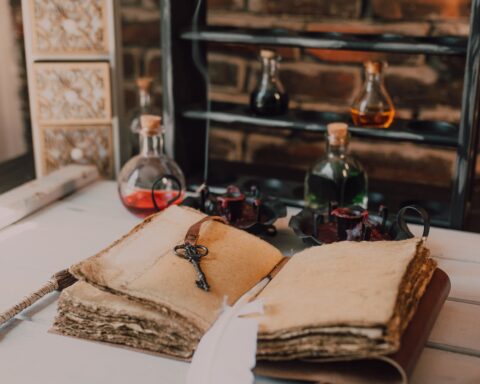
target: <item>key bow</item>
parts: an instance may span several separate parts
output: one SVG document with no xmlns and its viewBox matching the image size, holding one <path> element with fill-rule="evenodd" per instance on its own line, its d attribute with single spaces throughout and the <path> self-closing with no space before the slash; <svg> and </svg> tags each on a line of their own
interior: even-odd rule
<svg viewBox="0 0 480 384">
<path fill-rule="evenodd" d="M 210 288 L 205 275 L 201 268 L 200 263 L 200 259 L 208 254 L 208 248 L 202 245 L 191 244 L 185 243 L 174 247 L 174 251 L 175 255 L 185 259 L 191 263 L 194 267 L 197 274 L 196 284 L 198 288 L 202 289 L 205 291 L 209 291 Z"/>
<path fill-rule="evenodd" d="M 225 224 L 228 224 L 224 218 L 216 216 L 208 216 L 191 226 L 188 230 L 183 243 L 174 247 L 174 251 L 175 255 L 185 259 L 192 264 L 197 274 L 197 278 L 196 283 L 197 287 L 209 292 L 210 288 L 205 275 L 201 268 L 200 264 L 201 258 L 207 256 L 209 252 L 207 246 L 196 244 L 199 237 L 200 227 L 204 222 L 212 220 L 220 221 Z"/>
</svg>

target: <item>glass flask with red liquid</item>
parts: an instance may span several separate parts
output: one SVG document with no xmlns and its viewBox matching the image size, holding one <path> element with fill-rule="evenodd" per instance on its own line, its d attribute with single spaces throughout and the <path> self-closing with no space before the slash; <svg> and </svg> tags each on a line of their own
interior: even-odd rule
<svg viewBox="0 0 480 384">
<path fill-rule="evenodd" d="M 118 177 L 118 190 L 122 202 L 127 209 L 136 215 L 143 218 L 167 207 L 172 204 L 177 204 L 182 201 L 185 193 L 185 179 L 182 171 L 175 161 L 163 152 L 163 134 L 160 117 L 155 115 L 142 115 L 140 119 L 141 123 L 140 136 L 140 154 L 129 160 L 122 169 Z"/>
</svg>

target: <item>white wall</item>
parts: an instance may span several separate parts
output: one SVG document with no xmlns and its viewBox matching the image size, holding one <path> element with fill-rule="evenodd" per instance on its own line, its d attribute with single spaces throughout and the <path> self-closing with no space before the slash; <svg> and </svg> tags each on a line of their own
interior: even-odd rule
<svg viewBox="0 0 480 384">
<path fill-rule="evenodd" d="M 16 45 L 14 28 L 11 11 L 9 7 L 8 0 L 0 0 L 0 162 L 22 155 L 26 152 L 26 145 L 25 141 L 22 121 L 21 100 L 21 86 L 19 64 L 19 49 L 23 48 Z"/>
</svg>

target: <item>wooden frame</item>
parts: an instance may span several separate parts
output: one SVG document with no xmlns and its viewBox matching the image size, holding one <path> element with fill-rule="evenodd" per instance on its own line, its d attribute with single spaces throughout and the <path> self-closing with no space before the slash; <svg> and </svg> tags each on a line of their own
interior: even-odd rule
<svg viewBox="0 0 480 384">
<path fill-rule="evenodd" d="M 40 125 L 40 136 L 41 140 L 40 145 L 43 160 L 42 169 L 48 172 L 58 169 L 59 167 L 52 167 L 50 170 L 48 165 L 49 157 L 47 153 L 48 149 L 46 145 L 46 131 L 64 131 L 65 140 L 70 141 L 66 134 L 69 131 L 75 131 L 79 133 L 83 131 L 107 131 L 106 141 L 107 153 L 106 168 L 102 166 L 101 156 L 95 160 L 95 158 L 83 157 L 77 161 L 81 164 L 88 163 L 88 159 L 93 161 L 89 162 L 96 165 L 103 176 L 111 177 L 114 171 L 113 156 L 114 152 L 113 143 L 112 127 L 111 124 L 86 124 L 84 125 Z M 62 157 L 69 157 L 71 161 L 68 161 L 63 164 L 59 164 L 59 166 L 63 166 L 76 161 L 72 159 L 71 152 L 66 156 Z M 82 151 L 85 149 L 75 146 L 79 143 L 74 143 L 72 138 L 72 150 L 76 148 Z"/>
<path fill-rule="evenodd" d="M 107 18 L 108 8 L 107 0 L 83 0 L 83 8 L 89 2 L 98 6 L 97 8 L 101 13 L 101 20 L 100 27 L 102 30 L 101 49 L 91 48 L 68 48 L 49 50 L 43 50 L 39 49 L 39 34 L 40 34 L 35 6 L 36 7 L 40 1 L 44 1 L 48 5 L 52 5 L 59 8 L 58 13 L 65 13 L 66 11 L 64 4 L 73 0 L 29 0 L 29 4 L 31 12 L 28 20 L 31 29 L 32 43 L 31 49 L 33 57 L 39 56 L 44 57 L 50 56 L 56 60 L 60 57 L 64 57 L 68 59 L 72 57 L 80 57 L 104 55 L 108 60 L 109 44 L 109 31 Z M 88 33 L 92 30 L 91 25 L 87 25 L 85 30 L 76 31 L 81 35 L 75 40 L 82 40 L 82 35 L 84 40 L 88 39 Z M 58 29 L 64 28 L 61 24 L 65 19 L 58 19 Z M 72 28 L 78 29 L 78 25 L 72 24 Z M 77 1 L 74 1 L 74 4 L 81 4 Z M 91 13 L 90 16 L 94 17 Z M 47 14 L 49 13 L 47 9 Z"/>
<path fill-rule="evenodd" d="M 117 173 L 121 165 L 129 156 L 127 145 L 129 138 L 128 132 L 121 127 L 124 115 L 122 62 L 120 28 L 119 2 L 106 0 L 91 0 L 74 3 L 81 7 L 87 7 L 93 1 L 102 8 L 103 37 L 102 49 L 89 51 L 82 49 L 61 51 L 63 50 L 42 51 L 35 48 L 37 41 L 36 32 L 33 24 L 35 5 L 44 0 L 22 0 L 22 10 L 24 22 L 25 48 L 26 55 L 30 105 L 36 174 L 38 177 L 46 174 L 44 154 L 42 146 L 41 125 L 68 125 L 74 127 L 79 125 L 110 125 L 113 151 L 111 162 L 114 170 L 113 175 Z M 91 68 L 95 68 L 102 72 L 105 114 L 97 118 L 77 118 L 73 113 L 68 119 L 44 119 L 38 111 L 39 99 L 37 88 L 38 70 L 48 70 L 53 68 L 87 70 Z M 83 12 L 84 16 L 88 18 L 88 12 Z"/>
<path fill-rule="evenodd" d="M 39 124 L 106 124 L 111 122 L 112 115 L 111 94 L 111 88 L 109 64 L 100 62 L 79 63 L 33 63 L 33 75 L 34 83 L 32 84 L 35 95 L 35 104 L 34 104 L 36 119 Z M 46 85 L 52 93 L 53 98 L 57 96 L 58 100 L 52 100 L 56 104 L 65 100 L 65 114 L 69 110 L 74 111 L 80 108 L 84 110 L 76 113 L 88 113 L 88 109 L 89 111 L 99 115 L 91 117 L 58 116 L 50 118 L 46 118 L 42 116 L 41 108 L 42 100 L 46 100 L 42 96 L 44 90 L 39 88 L 39 83 L 42 82 L 41 75 L 50 76 Z M 96 91 L 94 87 L 99 85 L 91 84 L 92 88 L 90 94 L 78 96 L 75 91 L 80 88 L 71 83 L 75 79 L 67 78 L 73 76 L 84 83 L 82 85 L 91 81 L 100 81 L 103 95 L 100 101 L 100 106 L 93 105 Z M 84 98 L 84 100 L 69 108 L 70 103 L 68 99 L 69 94 L 78 99 Z M 96 78 L 90 79 L 94 74 Z M 80 89 L 84 91 L 85 87 Z M 53 112 L 54 115 L 59 113 Z M 55 106 L 47 106 L 50 108 Z M 67 87 L 71 85 L 70 89 Z"/>
</svg>

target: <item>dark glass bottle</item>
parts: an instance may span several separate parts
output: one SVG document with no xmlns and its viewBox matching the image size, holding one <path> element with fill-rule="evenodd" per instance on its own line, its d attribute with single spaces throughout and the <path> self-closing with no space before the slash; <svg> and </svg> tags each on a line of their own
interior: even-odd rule
<svg viewBox="0 0 480 384">
<path fill-rule="evenodd" d="M 376 128 L 388 128 L 393 121 L 395 113 L 395 109 L 392 101 L 384 85 L 382 74 L 384 66 L 381 62 L 370 62 L 365 63 L 365 83 L 361 91 L 352 104 L 351 111 L 352 119 L 355 125 L 360 126 Z"/>
<path fill-rule="evenodd" d="M 128 161 L 121 170 L 118 177 L 118 191 L 123 204 L 126 208 L 139 217 L 145 217 L 172 204 L 177 204 L 182 201 L 185 191 L 185 179 L 182 171 L 175 161 L 163 153 L 163 146 L 161 117 L 153 115 L 142 115 L 140 119 L 141 123 L 140 138 L 140 153 Z"/>
<path fill-rule="evenodd" d="M 273 116 L 285 114 L 287 112 L 289 99 L 280 80 L 278 75 L 279 69 L 279 58 L 273 50 L 260 50 L 260 58 L 262 65 L 261 73 L 257 86 L 251 95 L 250 102 L 251 109 L 255 114 L 263 116 Z"/>
<path fill-rule="evenodd" d="M 325 157 L 318 162 L 307 172 L 305 180 L 305 202 L 308 207 L 315 209 L 328 209 L 329 203 L 336 202 L 339 206 L 343 207 L 351 205 L 359 205 L 367 209 L 368 196 L 367 195 L 368 185 L 367 176 L 360 163 L 347 154 L 349 138 L 348 128 L 347 124 L 341 123 L 332 123 L 327 126 L 328 130 L 327 137 L 327 153 Z"/>
</svg>

